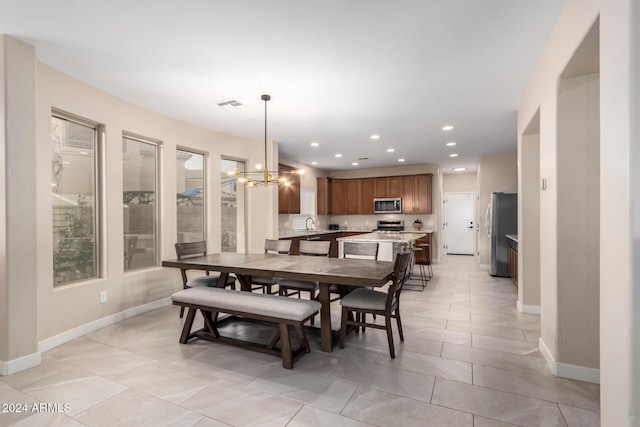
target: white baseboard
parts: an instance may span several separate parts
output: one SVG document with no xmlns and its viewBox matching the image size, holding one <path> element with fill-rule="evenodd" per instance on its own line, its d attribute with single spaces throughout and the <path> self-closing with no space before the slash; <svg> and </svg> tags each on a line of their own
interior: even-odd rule
<svg viewBox="0 0 640 427">
<path fill-rule="evenodd" d="M 517 308 L 518 312 L 525 313 L 541 315 L 541 309 L 539 305 L 528 305 L 522 304 L 518 299 L 517 304 Z"/>
<path fill-rule="evenodd" d="M 166 306 L 171 305 L 171 299 L 168 297 L 128 309 L 105 317 L 64 332 L 39 342 L 39 351 L 43 352 L 82 336 L 125 319 L 136 316 L 140 314 Z"/>
<path fill-rule="evenodd" d="M 17 359 L 11 360 L 6 362 L 0 361 L 0 376 L 5 376 L 39 365 L 41 362 L 41 356 L 40 351 Z"/>
<path fill-rule="evenodd" d="M 600 384 L 600 370 L 598 369 L 584 367 L 580 366 L 561 363 L 555 361 L 551 353 L 541 337 L 539 338 L 539 348 L 553 374 L 559 377 L 593 383 Z"/>
</svg>

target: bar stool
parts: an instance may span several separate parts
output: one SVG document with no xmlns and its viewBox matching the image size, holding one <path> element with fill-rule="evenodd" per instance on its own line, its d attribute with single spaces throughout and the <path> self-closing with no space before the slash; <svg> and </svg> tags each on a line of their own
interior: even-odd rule
<svg viewBox="0 0 640 427">
<path fill-rule="evenodd" d="M 418 247 L 420 247 L 423 251 L 422 255 L 422 259 L 424 263 L 427 267 L 427 281 L 431 279 L 433 276 L 433 272 L 430 254 L 430 244 L 425 243 L 423 244 L 419 244 Z"/>
<path fill-rule="evenodd" d="M 420 285 L 423 291 L 426 286 L 428 279 L 425 271 L 424 264 L 420 261 L 423 261 L 423 248 L 418 246 L 414 246 L 409 248 L 412 254 L 412 260 L 411 264 L 414 268 L 417 264 L 419 267 Z M 405 285 L 411 285 L 411 283 L 405 283 Z M 412 270 L 412 276 L 413 274 L 413 268 Z"/>
</svg>

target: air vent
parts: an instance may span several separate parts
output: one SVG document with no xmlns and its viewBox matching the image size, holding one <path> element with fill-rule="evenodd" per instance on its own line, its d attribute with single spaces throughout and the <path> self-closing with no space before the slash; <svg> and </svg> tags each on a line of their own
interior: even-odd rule
<svg viewBox="0 0 640 427">
<path fill-rule="evenodd" d="M 234 99 L 229 99 L 225 100 L 217 102 L 217 105 L 221 107 L 229 106 L 234 107 L 239 107 L 243 105 L 243 104 L 238 101 Z"/>
<path fill-rule="evenodd" d="M 368 159 L 370 158 L 366 157 L 362 157 L 357 159 L 359 161 L 369 160 Z"/>
</svg>

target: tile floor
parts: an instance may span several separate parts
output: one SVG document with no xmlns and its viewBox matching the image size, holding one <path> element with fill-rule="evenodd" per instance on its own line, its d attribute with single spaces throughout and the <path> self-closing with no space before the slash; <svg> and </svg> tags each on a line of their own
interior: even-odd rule
<svg viewBox="0 0 640 427">
<path fill-rule="evenodd" d="M 182 324 L 176 307 L 165 307 L 109 326 L 43 353 L 42 365 L 0 379 L 0 402 L 32 405 L 37 402 L 69 404 L 59 412 L 0 413 L 0 425 L 24 426 L 47 425 L 66 426 L 193 426 L 456 426 L 495 427 L 518 426 L 599 426 L 599 386 L 557 378 L 551 374 L 537 349 L 540 326 L 538 316 L 516 312 L 516 291 L 509 279 L 493 278 L 478 268 L 477 258 L 446 256 L 434 267 L 435 276 L 424 292 L 403 291 L 401 308 L 406 341 L 400 344 L 396 333 L 396 359 L 389 358 L 384 331 L 370 329 L 364 334 L 349 336 L 344 351 L 337 348 L 330 354 L 320 352 L 318 338 L 311 337 L 312 351 L 297 362 L 293 370 L 283 370 L 277 357 L 207 342 L 196 342 L 181 346 L 177 341 Z M 339 309 L 336 304 L 334 325 L 338 324 Z"/>
</svg>

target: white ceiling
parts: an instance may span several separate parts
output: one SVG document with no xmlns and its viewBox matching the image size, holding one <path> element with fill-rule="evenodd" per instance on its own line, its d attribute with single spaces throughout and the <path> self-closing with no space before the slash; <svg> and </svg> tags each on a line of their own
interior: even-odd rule
<svg viewBox="0 0 640 427">
<path fill-rule="evenodd" d="M 404 164 L 438 163 L 446 174 L 459 165 L 475 171 L 480 155 L 516 150 L 516 110 L 565 0 L 224 0 L 106 0 L 0 0 L 0 32 L 36 45 L 38 60 L 103 90 L 141 106 L 203 127 L 262 141 L 264 108 L 259 95 L 270 93 L 268 138 L 280 142 L 280 155 L 328 170 L 351 169 L 356 158 L 367 157 L 357 168 L 396 166 L 400 157 L 407 159 Z M 242 107 L 217 107 L 218 102 L 232 98 L 242 103 Z M 441 128 L 450 123 L 455 129 L 444 133 Z M 458 142 L 455 148 L 444 147 L 448 141 Z M 382 136 L 375 142 L 368 138 L 374 133 Z M 314 140 L 320 144 L 316 149 L 309 146 Z M 386 148 L 395 148 L 395 153 L 387 153 Z"/>
</svg>

